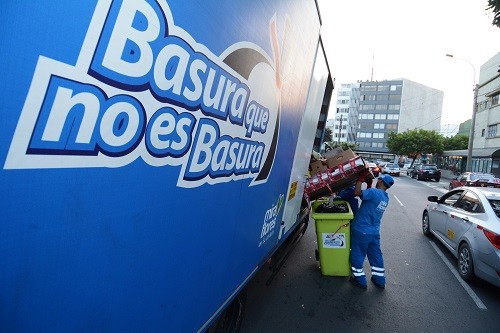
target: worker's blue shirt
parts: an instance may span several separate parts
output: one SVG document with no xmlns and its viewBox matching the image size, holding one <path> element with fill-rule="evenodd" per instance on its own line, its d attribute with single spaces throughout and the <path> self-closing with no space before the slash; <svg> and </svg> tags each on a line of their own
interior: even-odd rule
<svg viewBox="0 0 500 333">
<path fill-rule="evenodd" d="M 368 234 L 379 234 L 381 221 L 384 212 L 389 202 L 389 196 L 385 191 L 375 188 L 369 188 L 361 191 L 361 197 L 362 201 L 358 211 L 354 218 L 352 228 L 357 231 Z"/>
<path fill-rule="evenodd" d="M 358 198 L 354 195 L 354 191 L 355 187 L 353 186 L 342 190 L 338 193 L 338 197 L 339 197 L 348 202 L 351 208 L 352 212 L 354 216 L 356 215 L 358 210 L 359 204 Z"/>
</svg>

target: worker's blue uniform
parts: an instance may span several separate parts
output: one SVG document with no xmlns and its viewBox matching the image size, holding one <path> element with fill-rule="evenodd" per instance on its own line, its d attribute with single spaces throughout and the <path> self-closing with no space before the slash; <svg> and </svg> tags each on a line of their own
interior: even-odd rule
<svg viewBox="0 0 500 333">
<path fill-rule="evenodd" d="M 380 225 L 383 214 L 389 202 L 389 195 L 383 190 L 375 188 L 369 188 L 361 191 L 361 205 L 353 221 L 351 231 L 351 246 L 350 259 L 353 277 L 359 284 L 366 286 L 367 282 L 363 267 L 363 263 L 366 256 L 367 256 L 371 267 L 372 279 L 377 285 L 385 286 L 385 273 L 383 257 L 380 247 Z"/>
<path fill-rule="evenodd" d="M 358 199 L 354 194 L 355 187 L 354 185 L 352 186 L 344 189 L 338 192 L 336 199 L 337 198 L 347 201 L 349 204 L 353 213 L 353 216 L 355 216 L 357 212 L 359 207 L 359 203 Z"/>
</svg>

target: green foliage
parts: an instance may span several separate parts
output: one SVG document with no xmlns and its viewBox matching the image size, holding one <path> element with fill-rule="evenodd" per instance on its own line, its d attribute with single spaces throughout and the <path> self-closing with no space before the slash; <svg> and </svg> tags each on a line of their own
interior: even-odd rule
<svg viewBox="0 0 500 333">
<path fill-rule="evenodd" d="M 444 143 L 444 150 L 463 150 L 468 148 L 468 143 L 469 137 L 464 135 L 455 135 L 455 136 L 448 138 L 444 138 L 443 145 Z"/>
<path fill-rule="evenodd" d="M 492 25 L 496 26 L 500 28 L 500 0 L 488 0 L 487 10 L 492 10 L 493 14 L 493 18 Z"/>
<path fill-rule="evenodd" d="M 335 148 L 340 147 L 344 150 L 352 149 L 354 151 L 358 150 L 358 145 L 354 143 L 342 142 L 339 144 L 335 142 L 328 142 L 327 144 L 330 148 L 334 149 Z"/>
<path fill-rule="evenodd" d="M 323 142 L 331 142 L 333 138 L 332 132 L 331 128 L 327 128 L 329 127 L 325 128 L 325 130 L 323 138 Z"/>
<path fill-rule="evenodd" d="M 387 146 L 390 152 L 399 155 L 405 155 L 414 158 L 419 154 L 426 153 L 440 154 L 443 152 L 444 148 L 443 142 L 444 140 L 443 136 L 435 131 L 432 131 L 420 129 L 412 130 L 401 133 L 392 132 L 388 134 Z"/>
</svg>

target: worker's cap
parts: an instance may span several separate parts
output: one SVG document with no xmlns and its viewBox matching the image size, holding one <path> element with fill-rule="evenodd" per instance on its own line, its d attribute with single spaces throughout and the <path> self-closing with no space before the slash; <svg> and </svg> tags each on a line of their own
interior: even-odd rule
<svg viewBox="0 0 500 333">
<path fill-rule="evenodd" d="M 385 175 L 381 175 L 378 179 L 382 181 L 387 188 L 389 188 L 394 184 L 394 180 L 390 175 L 384 174 Z"/>
</svg>

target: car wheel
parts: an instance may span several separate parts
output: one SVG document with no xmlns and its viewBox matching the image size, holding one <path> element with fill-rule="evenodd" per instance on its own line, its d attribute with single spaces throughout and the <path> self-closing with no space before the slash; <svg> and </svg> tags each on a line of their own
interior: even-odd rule
<svg viewBox="0 0 500 333">
<path fill-rule="evenodd" d="M 436 182 L 439 182 L 440 180 L 440 178 L 435 178 Z"/>
<path fill-rule="evenodd" d="M 425 212 L 423 213 L 422 222 L 422 230 L 424 235 L 428 237 L 431 237 L 432 235 L 430 231 L 430 227 L 429 216 L 427 212 Z"/>
<path fill-rule="evenodd" d="M 472 253 L 468 244 L 464 242 L 461 246 L 460 244 L 458 259 L 458 270 L 460 275 L 464 280 L 469 281 L 474 278 L 474 271 Z"/>
</svg>

